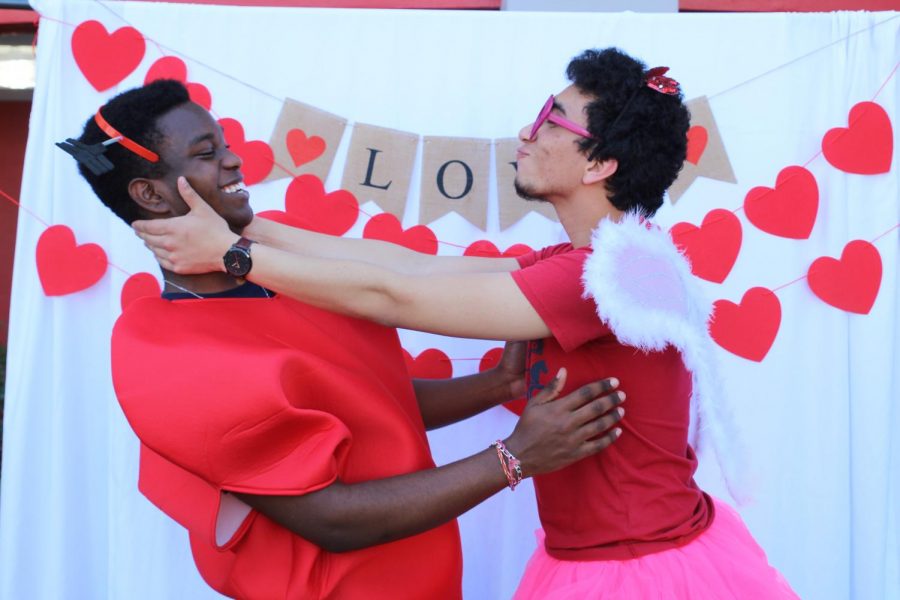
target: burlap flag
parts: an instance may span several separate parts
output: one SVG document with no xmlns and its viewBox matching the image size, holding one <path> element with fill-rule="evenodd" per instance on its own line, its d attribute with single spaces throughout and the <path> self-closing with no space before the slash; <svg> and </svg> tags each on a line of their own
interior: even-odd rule
<svg viewBox="0 0 900 600">
<path fill-rule="evenodd" d="M 491 140 L 483 139 L 436 137 L 425 137 L 424 142 L 419 223 L 424 224 L 431 223 L 453 210 L 481 230 L 486 229 Z"/>
<path fill-rule="evenodd" d="M 552 206 L 547 202 L 523 199 L 517 195 L 514 186 L 516 170 L 516 149 L 523 144 L 518 138 L 506 138 L 494 140 L 498 188 L 499 218 L 500 229 L 504 230 L 517 222 L 529 212 L 534 211 L 554 221 L 558 221 L 556 213 Z"/>
<path fill-rule="evenodd" d="M 670 199 L 673 204 L 684 194 L 697 177 L 705 177 L 730 183 L 737 183 L 736 179 L 707 98 L 704 96 L 690 100 L 686 104 L 691 114 L 691 124 L 688 134 L 688 146 L 687 157 L 679 175 L 668 191 Z"/>
<path fill-rule="evenodd" d="M 283 105 L 270 140 L 270 145 L 274 152 L 275 166 L 265 181 L 306 174 L 313 174 L 325 181 L 330 170 L 347 121 L 343 118 L 306 104 L 287 98 Z"/>
<path fill-rule="evenodd" d="M 381 209 L 394 215 L 402 221 L 404 214 L 419 138 L 416 134 L 359 123 L 354 126 L 342 181 L 341 187 L 351 192 L 362 203 L 368 200 L 376 202 Z"/>
</svg>

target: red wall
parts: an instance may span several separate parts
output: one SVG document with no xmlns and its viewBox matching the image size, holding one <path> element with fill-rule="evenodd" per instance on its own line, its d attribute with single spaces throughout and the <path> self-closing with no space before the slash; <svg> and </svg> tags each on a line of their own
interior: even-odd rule
<svg viewBox="0 0 900 600">
<path fill-rule="evenodd" d="M 499 10 L 501 5 L 501 0 L 151 0 L 165 2 L 180 3 L 256 6 L 293 7 L 357 8 L 392 9 L 482 9 Z"/>
<path fill-rule="evenodd" d="M 900 0 L 679 0 L 679 9 L 683 11 L 760 12 L 826 12 L 842 10 L 877 11 L 900 10 Z"/>
<path fill-rule="evenodd" d="M 31 101 L 22 102 L 0 102 L 0 157 L 0 190 L 18 200 L 20 193 L 22 172 L 28 129 L 28 121 L 31 108 Z M 9 307 L 13 259 L 15 245 L 18 208 L 13 204 L 0 196 L 0 343 L 6 344 L 8 329 Z"/>
<path fill-rule="evenodd" d="M 839 10 L 899 10 L 900 0 L 679 0 L 680 11 L 741 12 L 825 12 Z M 306 6 L 344 8 L 414 8 L 497 9 L 501 7 L 502 0 L 154 0 L 167 2 L 259 6 Z"/>
</svg>

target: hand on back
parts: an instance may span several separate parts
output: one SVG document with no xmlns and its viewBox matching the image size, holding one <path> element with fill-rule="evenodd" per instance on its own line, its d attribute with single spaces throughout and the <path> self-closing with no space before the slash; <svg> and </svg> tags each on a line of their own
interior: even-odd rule
<svg viewBox="0 0 900 600">
<path fill-rule="evenodd" d="M 618 406 L 625 400 L 625 394 L 621 391 L 614 391 L 618 384 L 614 377 L 587 384 L 562 397 L 556 398 L 565 384 L 566 372 L 562 368 L 558 375 L 540 392 L 530 399 L 518 423 L 506 442 L 506 446 L 521 462 L 523 473 L 526 477 L 554 471 L 574 462 L 603 450 L 615 441 L 622 432 L 613 426 L 622 418 L 625 410 Z"/>
</svg>

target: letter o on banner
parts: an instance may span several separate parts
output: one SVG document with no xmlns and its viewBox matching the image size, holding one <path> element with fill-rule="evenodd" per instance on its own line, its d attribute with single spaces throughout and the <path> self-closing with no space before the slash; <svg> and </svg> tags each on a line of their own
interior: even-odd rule
<svg viewBox="0 0 900 600">
<path fill-rule="evenodd" d="M 449 199 L 456 200 L 463 198 L 470 192 L 474 183 L 474 178 L 472 170 L 465 162 L 458 160 L 452 160 L 446 162 L 438 169 L 436 177 L 436 182 L 438 189 L 442 195 Z M 445 176 L 447 168 L 454 164 L 458 164 L 464 169 L 465 177 L 465 184 L 461 193 L 455 196 L 448 193 L 445 186 Z"/>
<path fill-rule="evenodd" d="M 482 231 L 486 229 L 491 148 L 492 140 L 467 138 L 425 137 L 423 143 L 423 152 L 419 220 L 419 224 L 429 224 L 449 213 L 454 212 Z"/>
</svg>

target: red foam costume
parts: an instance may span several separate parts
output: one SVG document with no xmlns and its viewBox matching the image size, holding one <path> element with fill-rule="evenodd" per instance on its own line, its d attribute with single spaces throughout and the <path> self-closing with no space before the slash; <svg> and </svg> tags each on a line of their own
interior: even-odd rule
<svg viewBox="0 0 900 600">
<path fill-rule="evenodd" d="M 298 495 L 324 488 L 336 480 L 351 483 L 394 476 L 434 467 L 420 414 L 395 330 L 316 309 L 281 296 L 273 298 L 213 298 L 172 301 L 150 297 L 133 302 L 116 322 L 112 342 L 112 368 L 116 394 L 128 420 L 141 441 L 140 489 L 154 504 L 188 529 L 195 562 L 206 583 L 221 593 L 238 598 L 366 598 L 461 598 L 461 564 L 458 528 L 455 521 L 422 534 L 370 548 L 338 554 L 329 553 L 252 510 L 230 529 L 219 520 L 224 491 L 266 495 Z"/>
</svg>

